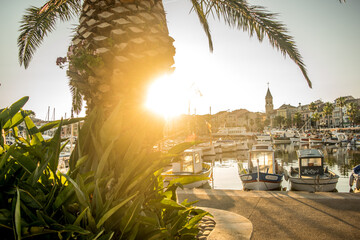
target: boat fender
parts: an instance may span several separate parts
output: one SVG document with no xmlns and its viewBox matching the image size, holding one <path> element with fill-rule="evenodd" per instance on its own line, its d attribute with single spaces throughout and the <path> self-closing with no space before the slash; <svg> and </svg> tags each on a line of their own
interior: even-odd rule
<svg viewBox="0 0 360 240">
<path fill-rule="evenodd" d="M 360 190 L 360 178 L 358 177 L 356 181 L 356 185 L 355 186 L 357 190 Z"/>
<path fill-rule="evenodd" d="M 352 172 L 349 178 L 349 186 L 352 187 L 353 185 L 354 180 L 354 176 Z"/>
</svg>

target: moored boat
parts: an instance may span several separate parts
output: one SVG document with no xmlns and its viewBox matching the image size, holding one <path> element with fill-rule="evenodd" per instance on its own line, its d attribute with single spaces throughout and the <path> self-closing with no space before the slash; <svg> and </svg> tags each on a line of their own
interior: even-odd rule
<svg viewBox="0 0 360 240">
<path fill-rule="evenodd" d="M 212 172 L 212 165 L 208 163 L 204 163 L 202 157 L 202 150 L 198 148 L 190 149 L 185 150 L 182 156 L 180 161 L 172 163 L 172 169 L 162 173 L 162 175 L 164 178 L 164 184 L 165 186 L 169 184 L 169 182 L 177 178 L 182 178 L 187 179 L 189 183 L 184 185 L 185 188 L 193 188 L 200 187 L 207 183 Z"/>
<path fill-rule="evenodd" d="M 314 192 L 326 192 L 335 191 L 339 176 L 337 175 L 326 167 L 324 169 L 324 156 L 321 150 L 317 149 L 305 149 L 297 151 L 298 159 L 298 168 L 291 168 L 289 172 L 285 171 L 285 179 L 289 181 L 291 186 L 291 190 L 305 191 Z"/>
<path fill-rule="evenodd" d="M 350 188 L 355 187 L 355 190 L 360 191 L 360 164 L 356 166 L 353 169 L 351 174 L 349 178 L 349 182 Z"/>
<path fill-rule="evenodd" d="M 271 142 L 272 139 L 270 135 L 268 134 L 262 134 L 260 135 L 256 135 L 256 140 L 258 143 L 267 142 Z"/>
<path fill-rule="evenodd" d="M 274 145 L 275 144 L 290 144 L 291 142 L 290 137 L 283 136 L 277 135 L 276 135 L 272 137 Z"/>
<path fill-rule="evenodd" d="M 308 138 L 310 139 L 308 140 L 310 144 L 320 144 L 324 143 L 324 140 L 322 136 L 318 135 L 312 135 Z"/>
<path fill-rule="evenodd" d="M 274 151 L 270 144 L 256 144 L 249 152 L 249 157 L 248 162 L 246 167 L 240 164 L 239 165 L 239 175 L 243 185 L 243 189 L 254 190 L 269 190 L 280 189 L 283 175 L 279 173 L 277 163 L 274 157 Z"/>
</svg>

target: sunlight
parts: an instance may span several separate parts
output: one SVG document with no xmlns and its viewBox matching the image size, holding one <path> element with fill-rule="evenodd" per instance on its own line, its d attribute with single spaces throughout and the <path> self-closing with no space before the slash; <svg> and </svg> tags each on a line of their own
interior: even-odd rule
<svg viewBox="0 0 360 240">
<path fill-rule="evenodd" d="M 149 87 L 148 94 L 146 103 L 146 107 L 152 111 L 163 116 L 167 119 L 177 116 L 181 114 L 186 113 L 187 109 L 188 99 L 187 92 L 185 86 L 172 75 L 165 75 L 154 81 L 154 83 Z"/>
</svg>

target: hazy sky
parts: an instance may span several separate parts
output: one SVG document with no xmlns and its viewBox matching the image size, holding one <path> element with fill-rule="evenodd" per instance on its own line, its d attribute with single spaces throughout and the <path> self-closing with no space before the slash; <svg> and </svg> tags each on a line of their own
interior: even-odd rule
<svg viewBox="0 0 360 240">
<path fill-rule="evenodd" d="M 285 103 L 297 106 L 299 103 L 306 104 L 316 100 L 331 101 L 340 96 L 352 95 L 356 98 L 360 98 L 360 0 L 347 0 L 345 5 L 336 0 L 254 0 L 248 2 L 267 7 L 269 11 L 279 13 L 278 19 L 285 23 L 290 33 L 294 37 L 299 50 L 307 67 L 309 76 L 313 84 L 313 89 L 309 88 L 298 67 L 288 58 L 284 58 L 281 53 L 271 47 L 266 39 L 261 43 L 254 37 L 250 39 L 248 33 L 230 28 L 217 20 L 209 20 L 214 43 L 214 53 L 209 52 L 207 39 L 194 13 L 189 14 L 191 5 L 189 0 L 164 0 L 170 34 L 175 40 L 174 44 L 176 48 L 175 64 L 176 68 L 173 83 L 169 88 L 186 90 L 194 83 L 204 95 L 192 100 L 192 112 L 195 105 L 199 114 L 208 113 L 210 105 L 213 113 L 223 110 L 245 108 L 252 111 L 265 111 L 265 97 L 268 81 L 274 100 L 274 107 L 277 108 Z M 70 114 L 71 98 L 65 71 L 57 67 L 55 63 L 57 57 L 66 55 L 71 36 L 71 29 L 76 22 L 58 24 L 57 30 L 49 35 L 36 53 L 27 71 L 19 66 L 17 55 L 17 39 L 20 19 L 26 8 L 32 5 L 38 6 L 46 1 L 36 0 L 25 0 L 7 1 L 1 0 L 0 15 L 0 28 L 1 32 L 0 45 L 2 56 L 0 60 L 0 108 L 5 107 L 24 96 L 31 96 L 25 108 L 34 110 L 39 118 L 45 118 L 49 106 L 56 109 L 56 118 Z M 180 112 L 187 112 L 187 99 L 177 95 L 176 105 Z"/>
</svg>

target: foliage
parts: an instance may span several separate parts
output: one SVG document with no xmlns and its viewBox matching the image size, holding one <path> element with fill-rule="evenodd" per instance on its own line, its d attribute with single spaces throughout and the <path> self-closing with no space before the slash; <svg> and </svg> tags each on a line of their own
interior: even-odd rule
<svg viewBox="0 0 360 240">
<path fill-rule="evenodd" d="M 176 189 L 184 182 L 181 178 L 169 184 L 165 190 L 163 185 L 162 168 L 169 163 L 163 159 L 171 160 L 166 156 L 162 156 L 160 152 L 153 152 L 149 143 L 153 142 L 153 134 L 148 130 L 156 128 L 153 121 L 143 121 L 145 112 L 134 111 L 136 117 L 124 116 L 123 107 L 120 103 L 114 112 L 105 119 L 102 109 L 95 108 L 88 117 L 80 132 L 78 144 L 73 153 L 70 164 L 72 171 L 71 178 L 76 179 L 70 182 L 74 187 L 79 205 L 78 215 L 86 211 L 87 220 L 80 221 L 80 225 L 91 232 L 91 237 L 98 236 L 113 236 L 117 239 L 182 239 L 193 238 L 198 232 L 197 224 L 208 212 L 192 207 L 190 202 L 177 203 Z M 179 146 L 168 154 L 176 155 L 190 146 Z M 127 128 L 128 124 L 135 124 L 137 128 Z"/>
<path fill-rule="evenodd" d="M 273 127 L 277 127 L 281 128 L 285 120 L 285 118 L 283 116 L 279 115 L 275 117 L 273 123 Z"/>
<path fill-rule="evenodd" d="M 284 56 L 288 56 L 298 65 L 310 88 L 312 85 L 306 70 L 305 65 L 292 37 L 288 33 L 284 25 L 275 19 L 276 14 L 266 11 L 263 7 L 250 5 L 247 1 L 229 0 L 191 0 L 193 6 L 192 10 L 196 13 L 208 39 L 210 51 L 214 50 L 208 20 L 209 16 L 215 16 L 219 19 L 223 19 L 226 24 L 241 30 L 249 32 L 250 36 L 256 35 L 261 42 L 266 35 L 273 47 L 281 51 Z M 21 22 L 20 35 L 18 39 L 19 53 L 19 61 L 27 68 L 35 51 L 39 46 L 45 36 L 55 28 L 55 24 L 57 20 L 65 21 L 79 15 L 81 8 L 81 0 L 49 0 L 45 5 L 39 8 L 33 7 L 28 9 Z"/>
<path fill-rule="evenodd" d="M 328 120 L 328 128 L 330 125 L 329 116 L 332 115 L 334 109 L 334 105 L 332 103 L 328 102 L 326 103 L 325 104 L 323 110 L 324 115 L 327 116 Z"/>
<path fill-rule="evenodd" d="M 18 54 L 20 65 L 24 65 L 25 68 L 27 68 L 36 50 L 42 42 L 45 36 L 46 36 L 55 29 L 56 23 L 58 20 L 63 21 L 68 21 L 73 17 L 79 14 L 81 9 L 81 0 L 50 0 L 41 7 L 31 7 L 27 9 L 21 21 L 20 30 L 20 34 L 17 41 L 19 49 L 19 54 Z"/>
<path fill-rule="evenodd" d="M 341 125 L 343 128 L 343 107 L 345 107 L 346 99 L 345 97 L 340 97 L 336 99 L 336 107 L 337 105 L 340 109 L 341 119 Z"/>
<path fill-rule="evenodd" d="M 350 103 L 348 103 L 346 107 L 346 113 L 349 117 L 350 122 L 354 125 L 356 120 L 359 116 L 360 110 L 359 112 L 359 107 L 356 103 L 352 102 Z"/>
<path fill-rule="evenodd" d="M 63 120 L 51 123 L 39 130 L 29 117 L 30 112 L 21 109 L 28 100 L 28 97 L 24 97 L 9 107 L 4 109 L 0 114 L 0 130 L 4 133 L 1 140 L 0 155 L 0 224 L 2 235 L 2 239 L 18 239 L 25 238 L 48 239 L 61 236 L 68 237 L 88 234 L 88 231 L 74 225 L 69 224 L 69 220 L 63 212 L 68 206 L 62 206 L 54 207 L 55 202 L 59 200 L 60 194 L 66 188 L 65 179 L 57 173 L 59 154 L 66 143 L 62 145 L 61 132 L 61 128 L 64 124 Z M 41 133 L 54 127 L 58 127 L 53 138 L 45 141 Z M 11 132 L 14 135 L 16 142 L 9 146 L 4 140 L 4 136 Z M 18 127 L 20 123 L 25 123 L 27 135 L 26 139 L 18 134 Z M 66 123 L 69 124 L 82 119 L 75 119 Z"/>
<path fill-rule="evenodd" d="M 193 5 L 193 9 L 198 16 L 199 19 L 208 38 L 210 50 L 212 51 L 213 46 L 209 26 L 207 20 L 209 16 L 215 16 L 219 19 L 223 19 L 226 24 L 232 27 L 249 32 L 250 36 L 256 35 L 261 42 L 265 36 L 269 39 L 270 44 L 281 52 L 285 56 L 289 56 L 299 67 L 310 88 L 312 85 L 307 73 L 306 69 L 301 56 L 294 42 L 293 37 L 287 34 L 287 30 L 283 24 L 275 20 L 276 14 L 266 11 L 264 7 L 251 5 L 246 2 L 248 1 L 228 0 L 191 0 Z"/>
<path fill-rule="evenodd" d="M 317 112 L 316 111 L 313 115 L 312 113 L 311 120 L 314 124 L 316 127 L 317 125 L 317 123 L 320 119 L 320 114 Z"/>
<path fill-rule="evenodd" d="M 164 190 L 160 167 L 167 163 L 161 159 L 160 153 L 145 151 L 143 147 L 138 147 L 144 139 L 142 135 L 135 137 L 131 143 L 124 148 L 108 136 L 116 133 L 107 125 L 112 123 L 113 117 L 102 123 L 99 131 L 90 131 L 91 124 L 100 124 L 101 119 L 101 113 L 91 114 L 82 129 L 77 147 L 72 157 L 72 169 L 66 174 L 61 175 L 57 170 L 59 155 L 65 144 L 61 145 L 61 128 L 65 123 L 69 124 L 75 121 L 59 121 L 50 123 L 40 128 L 36 127 L 27 115 L 21 108 L 29 98 L 23 98 L 0 113 L 1 130 L 10 131 L 10 126 L 16 137 L 16 144 L 9 146 L 3 141 L 0 154 L 0 227 L 4 233 L 3 239 L 24 238 L 49 239 L 60 238 L 71 239 L 193 239 L 198 232 L 197 223 L 208 213 L 194 207 L 186 201 L 177 203 L 176 188 L 185 183 L 184 179 L 175 180 Z M 25 123 L 27 131 L 27 139 L 17 136 L 16 128 L 21 122 Z M 53 138 L 45 141 L 40 133 L 56 126 L 57 130 Z M 94 164 L 97 158 L 95 171 L 85 171 Z M 124 151 L 123 159 L 119 158 L 116 150 Z"/>
<path fill-rule="evenodd" d="M 313 112 L 317 111 L 318 107 L 315 102 L 311 102 L 309 105 L 309 110 Z"/>
</svg>

